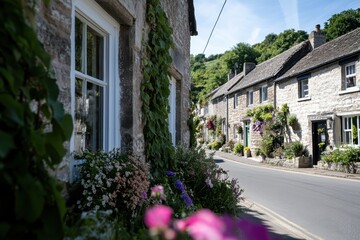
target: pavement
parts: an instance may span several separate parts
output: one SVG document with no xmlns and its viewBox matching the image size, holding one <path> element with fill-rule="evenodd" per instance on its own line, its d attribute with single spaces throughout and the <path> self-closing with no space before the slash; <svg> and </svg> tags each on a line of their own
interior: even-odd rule
<svg viewBox="0 0 360 240">
<path fill-rule="evenodd" d="M 282 240 L 297 240 L 301 239 L 312 240 L 317 240 L 321 238 L 311 233 L 267 208 L 257 203 L 253 202 L 249 199 L 245 199 L 241 204 L 244 210 L 244 216 L 264 225 L 267 226 L 270 233 L 271 239 Z M 271 168 L 290 172 L 331 177 L 336 178 L 343 178 L 355 180 L 360 180 L 360 174 L 352 174 L 340 172 L 318 169 L 316 167 L 308 168 L 289 168 L 262 163 L 260 158 L 253 157 L 247 158 L 230 153 L 219 151 L 212 151 L 206 150 L 207 154 L 211 156 L 215 159 L 220 158 L 237 162 L 244 164 L 260 167 Z"/>
</svg>

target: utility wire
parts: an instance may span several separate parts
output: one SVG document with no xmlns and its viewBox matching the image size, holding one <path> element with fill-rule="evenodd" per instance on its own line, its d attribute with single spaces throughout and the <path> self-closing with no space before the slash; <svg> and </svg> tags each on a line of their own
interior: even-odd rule
<svg viewBox="0 0 360 240">
<path fill-rule="evenodd" d="M 207 47 L 212 35 L 215 28 L 219 19 L 225 5 L 227 1 L 228 0 L 225 0 L 221 9 L 218 16 L 216 21 L 213 27 L 208 39 L 205 47 L 202 53 L 203 55 Z"/>
</svg>

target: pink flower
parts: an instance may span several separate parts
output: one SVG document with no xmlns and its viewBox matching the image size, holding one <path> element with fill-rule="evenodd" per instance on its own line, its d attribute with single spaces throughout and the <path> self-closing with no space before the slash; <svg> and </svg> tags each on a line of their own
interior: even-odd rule
<svg viewBox="0 0 360 240">
<path fill-rule="evenodd" d="M 151 188 L 151 197 L 155 198 L 159 198 L 163 200 L 166 200 L 166 195 L 164 194 L 164 190 L 163 186 L 159 185 L 157 185 Z"/>
<path fill-rule="evenodd" d="M 223 232 L 225 228 L 224 224 L 220 218 L 215 214 L 211 211 L 207 209 L 202 209 L 185 219 L 177 221 L 175 224 L 178 230 L 183 231 L 187 231 L 191 237 L 195 240 L 221 240 L 222 238 Z"/>
<path fill-rule="evenodd" d="M 153 207 L 146 210 L 145 215 L 145 225 L 151 230 L 164 230 L 168 228 L 171 221 L 173 211 L 170 207 L 163 205 L 157 205 Z"/>
<path fill-rule="evenodd" d="M 270 240 L 270 236 L 269 236 L 267 228 L 263 225 L 255 223 L 248 219 L 240 219 L 237 225 L 242 230 L 240 230 L 242 233 L 242 238 L 240 238 L 246 240 L 259 239 L 266 240 Z"/>
</svg>

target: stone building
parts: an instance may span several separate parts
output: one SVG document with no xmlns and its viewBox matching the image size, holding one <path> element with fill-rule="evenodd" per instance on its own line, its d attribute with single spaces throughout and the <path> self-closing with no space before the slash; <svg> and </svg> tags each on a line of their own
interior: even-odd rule
<svg viewBox="0 0 360 240">
<path fill-rule="evenodd" d="M 60 100 L 64 105 L 67 112 L 72 114 L 74 122 L 74 133 L 68 145 L 68 155 L 59 167 L 58 176 L 65 181 L 71 181 L 74 161 L 73 154 L 84 148 L 94 150 L 101 149 L 107 151 L 117 148 L 132 152 L 140 157 L 144 156 L 144 142 L 143 129 L 144 121 L 141 110 L 140 89 L 142 81 L 142 57 L 144 53 L 144 47 L 149 29 L 146 22 L 146 1 L 119 0 L 115 1 L 101 0 L 52 0 L 47 7 L 39 0 L 36 4 L 36 26 L 38 35 L 46 50 L 51 55 L 53 68 L 60 91 Z M 190 48 L 190 36 L 197 34 L 192 0 L 169 1 L 161 0 L 161 5 L 167 16 L 173 31 L 173 38 L 174 46 L 171 51 L 173 61 L 171 66 L 170 107 L 169 125 L 174 144 L 182 143 L 187 145 L 189 141 L 189 130 L 187 124 L 189 109 L 190 72 L 189 68 Z"/>
<path fill-rule="evenodd" d="M 252 131 L 252 122 L 250 117 L 246 116 L 246 112 L 250 109 L 266 104 L 272 104 L 276 109 L 275 92 L 275 79 L 285 73 L 295 62 L 306 54 L 309 50 L 308 42 L 306 41 L 295 46 L 271 59 L 257 65 L 250 63 L 245 63 L 243 72 L 244 78 L 240 81 L 227 92 L 228 100 L 229 98 L 228 114 L 229 138 L 234 140 L 237 126 L 241 126 L 243 130 L 239 137 L 239 142 L 246 146 L 253 148 L 258 148 L 261 137 L 260 135 Z"/>
<path fill-rule="evenodd" d="M 328 146 L 336 147 L 342 144 L 359 146 L 360 126 L 360 86 L 359 79 L 360 65 L 359 61 L 360 49 L 360 28 L 346 34 L 338 38 L 326 43 L 324 38 L 321 34 L 319 27 L 312 34 L 319 37 L 312 46 L 312 51 L 299 61 L 283 75 L 276 80 L 276 105 L 287 103 L 291 112 L 297 116 L 298 122 L 300 127 L 291 133 L 292 140 L 299 140 L 308 148 L 309 152 L 313 159 L 313 164 L 317 164 L 321 150 Z"/>
</svg>

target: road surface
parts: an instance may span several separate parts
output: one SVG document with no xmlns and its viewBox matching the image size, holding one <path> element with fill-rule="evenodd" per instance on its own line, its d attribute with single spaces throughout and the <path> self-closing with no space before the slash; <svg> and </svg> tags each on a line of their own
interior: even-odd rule
<svg viewBox="0 0 360 240">
<path fill-rule="evenodd" d="M 244 190 L 244 196 L 251 201 L 260 204 L 301 227 L 309 232 L 326 240 L 360 240 L 360 181 L 345 179 L 304 174 L 263 167 L 247 165 L 232 161 L 228 161 L 224 159 L 220 160 L 216 155 L 214 158 L 221 167 L 229 171 L 229 176 L 238 178 L 241 186 Z"/>
</svg>

